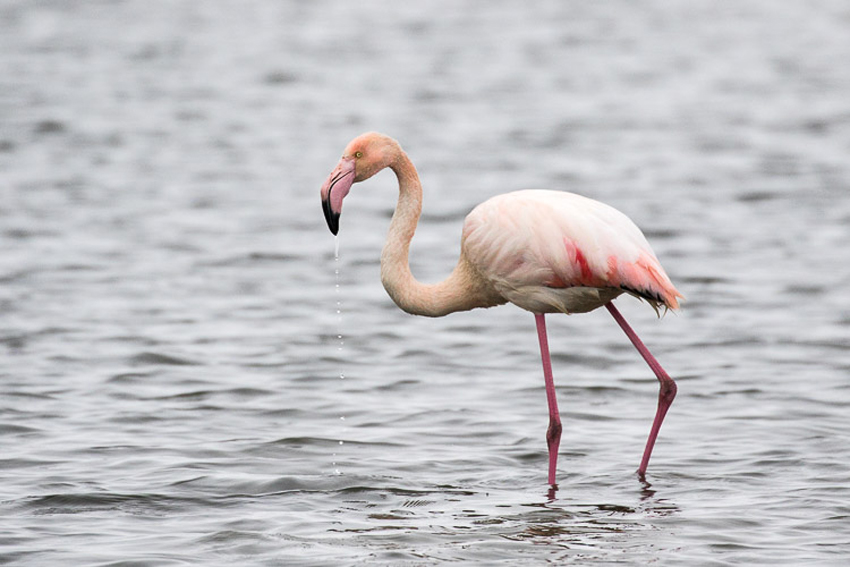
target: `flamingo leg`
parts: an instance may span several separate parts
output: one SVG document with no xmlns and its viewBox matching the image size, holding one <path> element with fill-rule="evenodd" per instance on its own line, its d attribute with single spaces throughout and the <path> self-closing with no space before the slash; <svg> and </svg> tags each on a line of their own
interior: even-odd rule
<svg viewBox="0 0 850 567">
<path fill-rule="evenodd" d="M 655 374 L 660 383 L 660 387 L 657 410 L 638 471 L 637 472 L 640 477 L 644 477 L 651 454 L 659 431 L 664 418 L 676 395 L 677 387 L 674 381 L 661 366 L 613 304 L 609 302 L 605 306 L 609 312 L 614 318 Z"/>
<path fill-rule="evenodd" d="M 536 323 L 544 373 L 545 384 L 549 413 L 549 424 L 546 436 L 549 453 L 549 464 L 548 481 L 551 486 L 556 486 L 556 472 L 558 453 L 562 429 L 557 402 L 549 350 L 544 314 L 535 314 Z"/>
</svg>

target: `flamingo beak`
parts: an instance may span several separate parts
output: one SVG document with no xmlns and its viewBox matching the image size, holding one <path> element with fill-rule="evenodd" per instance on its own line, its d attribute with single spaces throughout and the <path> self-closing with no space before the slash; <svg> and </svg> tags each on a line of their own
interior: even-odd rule
<svg viewBox="0 0 850 567">
<path fill-rule="evenodd" d="M 339 220 L 343 199 L 348 193 L 355 179 L 355 159 L 351 157 L 343 157 L 323 185 L 321 189 L 321 195 L 323 210 L 329 229 L 336 236 L 339 229 Z"/>
</svg>

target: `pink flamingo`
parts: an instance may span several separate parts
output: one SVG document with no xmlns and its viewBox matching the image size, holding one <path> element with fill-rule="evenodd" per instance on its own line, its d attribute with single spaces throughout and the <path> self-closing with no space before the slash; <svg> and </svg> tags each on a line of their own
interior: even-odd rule
<svg viewBox="0 0 850 567">
<path fill-rule="evenodd" d="M 660 387 L 657 410 L 637 473 L 643 479 L 660 427 L 678 388 L 611 302 L 623 292 L 647 301 L 653 308 L 677 309 L 680 294 L 672 284 L 639 228 L 626 215 L 600 202 L 571 193 L 539 190 L 519 191 L 496 196 L 475 207 L 465 220 L 462 232 L 460 259 L 451 274 L 442 282 L 430 285 L 419 283 L 411 273 L 408 260 L 409 248 L 422 209 L 422 187 L 413 163 L 395 140 L 379 133 L 366 133 L 349 142 L 342 158 L 320 190 L 326 220 L 332 233 L 337 235 L 342 204 L 353 183 L 366 180 L 389 166 L 399 181 L 399 197 L 381 258 L 381 279 L 388 294 L 401 309 L 412 314 L 435 317 L 455 312 L 512 303 L 535 314 L 549 410 L 549 424 L 546 435 L 549 453 L 548 483 L 555 487 L 557 456 L 562 430 L 551 367 L 545 321 L 545 313 L 583 313 L 605 306 L 658 378 Z"/>
</svg>

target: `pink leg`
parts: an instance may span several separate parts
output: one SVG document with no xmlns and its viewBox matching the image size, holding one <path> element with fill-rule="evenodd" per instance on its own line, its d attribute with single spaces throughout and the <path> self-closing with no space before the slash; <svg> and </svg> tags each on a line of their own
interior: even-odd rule
<svg viewBox="0 0 850 567">
<path fill-rule="evenodd" d="M 546 330 L 544 314 L 535 314 L 538 335 L 543 366 L 546 392 L 549 410 L 549 424 L 546 437 L 549 451 L 549 467 L 548 480 L 549 484 L 555 486 L 556 482 L 556 471 L 559 446 L 562 428 L 557 403 Z"/>
<path fill-rule="evenodd" d="M 660 383 L 660 388 L 656 415 L 649 435 L 640 466 L 637 472 L 643 478 L 659 431 L 663 420 L 676 395 L 677 387 L 674 381 L 661 366 L 613 304 L 609 302 L 605 306 L 626 334 L 655 374 Z"/>
</svg>

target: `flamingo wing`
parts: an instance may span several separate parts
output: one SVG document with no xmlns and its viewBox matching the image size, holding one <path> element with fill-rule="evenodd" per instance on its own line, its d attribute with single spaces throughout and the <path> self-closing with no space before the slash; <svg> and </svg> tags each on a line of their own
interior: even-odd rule
<svg viewBox="0 0 850 567">
<path fill-rule="evenodd" d="M 462 248 L 467 261 L 508 301 L 533 312 L 584 312 L 597 308 L 624 292 L 646 299 L 654 307 L 663 306 L 676 309 L 680 295 L 661 266 L 642 232 L 626 215 L 603 203 L 571 193 L 539 190 L 527 190 L 500 195 L 482 203 L 467 216 L 463 231 Z"/>
</svg>

